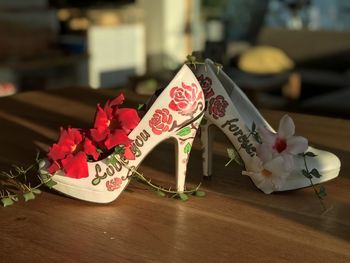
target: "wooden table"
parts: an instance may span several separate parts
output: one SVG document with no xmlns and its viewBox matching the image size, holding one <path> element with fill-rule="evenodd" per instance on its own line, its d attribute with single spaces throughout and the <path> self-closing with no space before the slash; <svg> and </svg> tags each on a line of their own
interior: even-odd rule
<svg viewBox="0 0 350 263">
<path fill-rule="evenodd" d="M 111 204 L 100 205 L 67 198 L 55 192 L 46 190 L 36 200 L 25 203 L 21 202 L 11 207 L 0 209 L 0 262 L 211 262 L 350 262 L 350 142 L 349 138 L 350 121 L 290 113 L 296 122 L 297 133 L 308 137 L 311 143 L 336 153 L 342 161 L 342 169 L 339 178 L 325 185 L 329 195 L 326 200 L 327 206 L 332 208 L 324 215 L 317 199 L 310 188 L 269 195 L 259 192 L 248 178 L 240 175 L 240 168 L 233 165 L 225 168 L 227 140 L 218 135 L 215 145 L 214 176 L 211 181 L 204 181 L 202 188 L 208 195 L 203 198 L 192 197 L 188 202 L 162 198 L 139 183 L 132 182 L 121 196 Z M 114 90 L 64 89 L 66 90 L 30 92 L 0 99 L 0 169 L 8 169 L 11 164 L 28 165 L 33 162 L 37 149 L 45 150 L 56 140 L 60 126 L 89 127 L 93 119 L 96 103 L 105 101 L 118 93 Z M 174 184 L 174 146 L 169 142 L 165 142 L 149 155 L 139 168 L 143 173 L 157 182 L 167 185 Z M 197 141 L 191 155 L 187 186 L 194 186 L 202 180 L 200 147 Z M 263 111 L 264 115 L 275 128 L 283 112 Z M 131 105 L 137 105 L 143 98 L 134 95 L 128 97 Z"/>
</svg>

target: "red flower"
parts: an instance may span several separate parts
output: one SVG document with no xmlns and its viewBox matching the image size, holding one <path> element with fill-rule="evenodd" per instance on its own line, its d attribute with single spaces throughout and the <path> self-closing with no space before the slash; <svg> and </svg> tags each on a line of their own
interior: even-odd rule
<svg viewBox="0 0 350 263">
<path fill-rule="evenodd" d="M 202 92 L 193 82 L 191 85 L 187 85 L 183 83 L 182 82 L 182 87 L 173 87 L 170 92 L 170 95 L 172 99 L 169 105 L 169 108 L 175 111 L 178 111 L 180 114 L 185 115 L 191 114 L 191 112 L 195 109 L 197 105 L 197 101 L 202 98 Z"/>
<path fill-rule="evenodd" d="M 209 114 L 210 114 L 216 119 L 225 116 L 225 112 L 228 105 L 228 103 L 224 98 L 223 96 L 219 95 L 214 98 L 211 98 L 209 102 Z"/>
<path fill-rule="evenodd" d="M 132 141 L 128 137 L 128 135 L 132 129 L 134 129 L 139 123 L 140 119 L 135 109 L 123 108 L 118 107 L 124 100 L 124 96 L 121 94 L 112 101 L 108 101 L 103 109 L 101 107 L 98 103 L 97 108 L 97 112 L 95 117 L 94 128 L 90 130 L 91 135 L 92 139 L 98 143 L 101 148 L 109 150 L 118 145 L 124 145 L 126 148 L 130 146 Z M 134 158 L 129 155 L 132 159 Z"/>
<path fill-rule="evenodd" d="M 48 157 L 51 162 L 51 165 L 48 170 L 51 174 L 55 173 L 57 170 L 62 169 L 68 177 L 77 178 L 83 178 L 88 176 L 87 157 L 90 156 L 95 160 L 97 160 L 99 156 L 96 147 L 90 139 L 86 138 L 84 133 L 80 130 L 75 128 L 68 128 L 67 130 L 61 129 L 60 137 L 57 144 L 54 144 L 49 150 Z"/>
<path fill-rule="evenodd" d="M 205 76 L 203 74 L 198 77 L 197 78 L 203 90 L 204 96 L 207 100 L 215 94 L 212 88 L 212 82 L 211 78 L 207 77 L 203 77 Z"/>
<path fill-rule="evenodd" d="M 89 156 L 96 161 L 101 156 L 97 150 L 97 146 L 103 150 L 109 150 L 118 145 L 123 145 L 125 149 L 124 157 L 128 159 L 135 159 L 134 154 L 130 148 L 132 140 L 127 137 L 130 131 L 136 127 L 140 120 L 135 109 L 117 108 L 124 102 L 124 96 L 121 94 L 114 99 L 107 102 L 103 110 L 98 104 L 94 124 L 94 128 L 88 131 L 84 131 L 75 128 L 61 129 L 61 133 L 58 142 L 49 149 L 48 158 L 51 163 L 48 171 L 52 174 L 61 169 L 68 177 L 77 178 L 81 178 L 88 177 L 88 167 L 87 162 Z"/>
<path fill-rule="evenodd" d="M 170 114 L 168 109 L 164 108 L 162 109 L 157 109 L 149 122 L 149 126 L 151 127 L 154 134 L 159 135 L 163 132 L 165 132 L 169 130 L 169 125 L 172 123 L 173 119 L 172 115 Z"/>
</svg>

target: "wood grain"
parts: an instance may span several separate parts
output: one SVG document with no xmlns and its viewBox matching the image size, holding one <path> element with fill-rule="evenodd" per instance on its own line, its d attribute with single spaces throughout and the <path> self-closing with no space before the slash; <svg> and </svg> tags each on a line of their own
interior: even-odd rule
<svg viewBox="0 0 350 263">
<path fill-rule="evenodd" d="M 310 188 L 268 195 L 258 191 L 248 178 L 240 175 L 240 168 L 235 166 L 225 167 L 227 140 L 220 133 L 216 136 L 214 162 L 215 174 L 210 181 L 203 181 L 202 189 L 208 194 L 203 198 L 192 198 L 187 202 L 161 198 L 140 184 L 132 182 L 118 200 L 106 205 L 98 205 L 68 198 L 52 191 L 45 190 L 36 200 L 1 209 L 0 262 L 254 262 L 350 262 L 350 256 L 350 163 L 350 143 L 349 139 L 350 121 L 289 113 L 295 120 L 298 134 L 308 137 L 311 143 L 334 152 L 341 158 L 342 168 L 339 178 L 325 185 L 329 194 L 326 203 L 331 209 L 324 215 Z M 54 91 L 28 92 L 11 97 L 0 99 L 0 169 L 8 169 L 11 164 L 29 164 L 34 160 L 36 148 L 47 149 L 57 136 L 60 126 L 89 127 L 93 119 L 96 104 L 118 94 L 113 90 L 65 89 Z M 174 145 L 168 141 L 158 146 L 145 160 L 139 169 L 147 176 L 164 185 L 174 184 Z M 190 158 L 187 186 L 193 186 L 202 181 L 200 146 L 197 140 Z M 264 115 L 275 128 L 283 112 L 263 111 Z M 136 105 L 145 98 L 128 95 L 130 105 Z"/>
</svg>

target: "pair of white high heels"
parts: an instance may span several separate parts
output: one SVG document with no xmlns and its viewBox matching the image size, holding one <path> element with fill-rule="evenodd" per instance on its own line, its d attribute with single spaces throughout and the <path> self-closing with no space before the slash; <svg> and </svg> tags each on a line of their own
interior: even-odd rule
<svg viewBox="0 0 350 263">
<path fill-rule="evenodd" d="M 151 150 L 158 144 L 170 138 L 174 138 L 176 145 L 176 171 L 177 191 L 180 193 L 184 191 L 187 164 L 193 141 L 199 127 L 201 131 L 201 138 L 203 149 L 203 176 L 210 176 L 212 172 L 212 125 L 217 126 L 228 138 L 244 163 L 245 169 L 242 173 L 249 176 L 258 188 L 267 193 L 295 189 L 310 186 L 310 181 L 305 177 L 315 175 L 312 182 L 317 183 L 328 181 L 338 176 L 340 168 L 340 161 L 334 154 L 313 148 L 308 148 L 306 139 L 294 136 L 294 123 L 287 115 L 282 119 L 278 133 L 274 131 L 236 84 L 208 58 L 203 65 L 193 67 L 193 71 L 185 64 L 170 83 L 159 95 L 147 111 L 138 124 L 128 135 L 132 142 L 131 150 L 137 153 L 134 160 L 125 160 L 119 158 L 111 164 L 108 157 L 102 160 L 88 163 L 88 176 L 80 179 L 67 177 L 63 171 L 59 170 L 50 176 L 55 183 L 54 189 L 69 196 L 79 199 L 99 203 L 107 203 L 116 199 L 128 185 L 132 174 Z M 40 170 L 41 174 L 47 176 L 50 163 L 47 160 Z M 203 116 L 207 120 L 200 126 Z"/>
</svg>

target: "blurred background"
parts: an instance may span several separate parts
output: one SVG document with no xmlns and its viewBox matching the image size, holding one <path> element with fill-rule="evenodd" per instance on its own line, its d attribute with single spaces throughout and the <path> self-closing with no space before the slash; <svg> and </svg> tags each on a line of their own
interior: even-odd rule
<svg viewBox="0 0 350 263">
<path fill-rule="evenodd" d="M 58 89 L 71 87 L 102 88 L 119 88 L 130 89 L 141 94 L 149 94 L 169 81 L 175 70 L 183 64 L 188 54 L 195 52 L 197 57 L 207 57 L 222 64 L 226 73 L 243 89 L 256 105 L 260 107 L 339 117 L 350 119 L 350 0 L 157 0 L 0 0 L 0 96 L 7 96 L 24 91 Z"/>
</svg>

